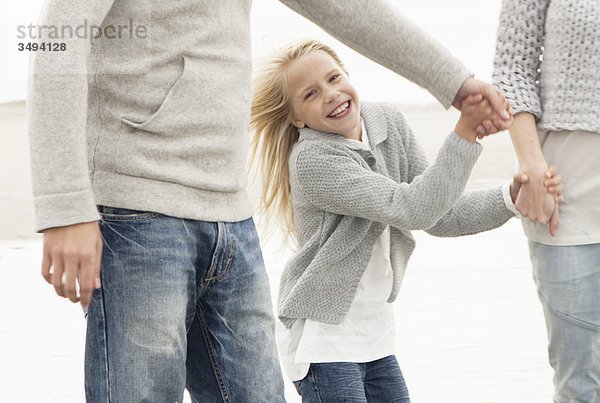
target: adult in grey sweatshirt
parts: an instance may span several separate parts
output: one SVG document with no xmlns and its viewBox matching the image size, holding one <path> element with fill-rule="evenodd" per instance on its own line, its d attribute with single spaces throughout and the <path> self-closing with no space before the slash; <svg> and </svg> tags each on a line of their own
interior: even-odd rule
<svg viewBox="0 0 600 403">
<path fill-rule="evenodd" d="M 273 321 L 267 281 L 245 189 L 245 166 L 250 99 L 250 0 L 207 1 L 109 0 L 82 1 L 46 0 L 41 15 L 38 41 L 65 43 L 65 51 L 32 53 L 29 85 L 28 108 L 36 230 L 45 233 L 42 273 L 58 294 L 89 308 L 86 350 L 86 396 L 91 401 L 181 401 L 184 386 L 196 401 L 283 401 L 283 388 L 273 340 Z M 358 51 L 429 90 L 445 106 L 458 105 L 467 94 L 483 93 L 501 113 L 504 101 L 491 86 L 471 78 L 464 66 L 383 0 L 281 0 L 286 4 Z M 489 123 L 488 131 L 507 127 L 507 120 Z"/>
</svg>

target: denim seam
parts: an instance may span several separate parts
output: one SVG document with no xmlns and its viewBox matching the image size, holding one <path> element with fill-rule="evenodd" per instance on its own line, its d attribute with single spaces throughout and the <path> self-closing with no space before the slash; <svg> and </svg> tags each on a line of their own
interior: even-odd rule
<svg viewBox="0 0 600 403">
<path fill-rule="evenodd" d="M 103 352 L 105 364 L 106 378 L 106 388 L 107 392 L 108 402 L 111 402 L 110 372 L 110 367 L 108 357 L 108 334 L 106 316 L 107 318 L 106 310 L 104 289 L 102 286 L 100 290 L 101 292 L 101 297 L 102 309 L 101 311 L 103 316 L 102 320 L 103 322 L 104 342 L 104 346 Z"/>
<path fill-rule="evenodd" d="M 552 307 L 545 299 L 540 296 L 544 301 L 548 308 L 554 312 L 558 315 L 573 323 L 583 326 L 591 330 L 595 330 L 596 331 L 600 330 L 600 326 L 584 320 L 575 317 L 569 314 L 563 312 Z"/>
<path fill-rule="evenodd" d="M 204 340 L 207 350 L 213 372 L 220 390 L 221 395 L 223 402 L 228 402 L 229 398 L 223 378 L 216 359 L 216 354 L 210 340 L 210 335 L 208 331 L 208 327 L 205 320 L 204 316 L 204 312 L 201 306 L 198 314 L 201 325 L 201 328 Z"/>
<path fill-rule="evenodd" d="M 311 384 L 312 384 L 316 395 L 319 401 L 319 403 L 324 403 L 322 399 L 320 394 L 320 390 L 318 386 L 314 370 L 312 367 L 312 363 L 310 367 L 309 366 L 309 371 L 308 376 L 311 380 Z"/>
<path fill-rule="evenodd" d="M 150 220 L 158 216 L 158 213 L 146 213 L 131 215 L 119 215 L 103 213 L 100 213 L 102 221 L 125 222 L 133 222 L 145 220 Z"/>
<path fill-rule="evenodd" d="M 219 262 L 222 251 L 223 245 L 223 232 L 224 224 L 220 222 L 217 223 L 217 234 L 216 238 L 217 238 L 215 249 L 205 278 L 203 279 L 206 284 L 216 277 L 214 274 L 216 272 Z"/>
<path fill-rule="evenodd" d="M 228 249 L 227 254 L 227 259 L 223 271 L 219 273 L 218 267 L 213 267 L 211 263 L 211 268 L 208 272 L 214 275 L 205 278 L 205 282 L 216 281 L 221 280 L 227 276 L 231 270 L 233 261 L 234 260 L 236 247 L 230 232 L 227 228 L 225 224 L 223 224 L 223 238 L 226 238 L 226 242 L 220 248 L 219 255 L 219 259 L 216 259 L 216 262 L 215 266 L 218 266 L 221 255 L 224 249 Z"/>
</svg>

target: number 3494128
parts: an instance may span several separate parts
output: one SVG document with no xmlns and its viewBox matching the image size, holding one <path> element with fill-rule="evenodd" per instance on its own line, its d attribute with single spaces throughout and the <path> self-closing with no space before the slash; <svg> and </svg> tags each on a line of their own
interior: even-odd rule
<svg viewBox="0 0 600 403">
<path fill-rule="evenodd" d="M 66 51 L 67 48 L 66 43 L 55 43 L 51 42 L 43 43 L 30 42 L 26 43 L 18 43 L 18 51 L 48 51 L 53 52 L 62 51 Z"/>
</svg>

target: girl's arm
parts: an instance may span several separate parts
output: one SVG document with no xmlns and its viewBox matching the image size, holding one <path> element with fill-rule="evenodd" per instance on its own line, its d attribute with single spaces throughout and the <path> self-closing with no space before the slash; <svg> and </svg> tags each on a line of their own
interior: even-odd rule
<svg viewBox="0 0 600 403">
<path fill-rule="evenodd" d="M 476 143 L 468 143 L 453 132 L 444 143 L 434 163 L 410 183 L 398 183 L 391 179 L 372 171 L 357 160 L 355 152 L 323 142 L 315 142 L 307 145 L 303 145 L 291 165 L 292 181 L 297 180 L 298 201 L 311 204 L 323 210 L 342 215 L 360 217 L 408 230 L 426 229 L 434 225 L 452 207 L 463 191 L 471 171 L 481 151 L 481 146 Z"/>
<path fill-rule="evenodd" d="M 506 207 L 511 202 L 505 199 L 511 197 L 499 187 L 491 189 L 465 192 L 456 203 L 435 225 L 425 230 L 430 234 L 441 237 L 455 237 L 474 234 L 494 229 L 502 225 L 511 218 L 514 217 L 514 213 Z"/>
<path fill-rule="evenodd" d="M 514 204 L 522 187 L 527 184 L 529 178 L 521 173 L 516 173 L 511 184 L 493 189 L 465 192 L 447 214 L 432 227 L 426 230 L 431 235 L 443 237 L 454 237 L 473 234 L 494 229 L 502 225 L 515 214 L 519 214 Z M 543 185 L 557 203 L 562 202 L 562 182 L 560 176 L 556 174 L 555 170 L 552 166 L 545 174 L 545 179 Z M 558 228 L 554 227 L 553 232 Z"/>
<path fill-rule="evenodd" d="M 499 187 L 494 189 L 465 192 L 443 217 L 430 228 L 424 229 L 432 235 L 443 237 L 453 237 L 472 234 L 497 228 L 515 215 L 506 206 L 511 203 L 508 193 Z M 406 130 L 402 140 L 406 151 L 408 170 L 408 181 L 412 182 L 426 171 L 428 167 L 428 162 L 420 145 L 411 130 Z M 394 114 L 396 127 L 406 127 L 406 123 L 397 108 Z"/>
</svg>

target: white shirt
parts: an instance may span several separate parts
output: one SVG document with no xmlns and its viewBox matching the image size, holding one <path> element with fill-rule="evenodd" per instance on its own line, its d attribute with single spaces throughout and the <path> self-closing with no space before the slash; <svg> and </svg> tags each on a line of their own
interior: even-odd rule
<svg viewBox="0 0 600 403">
<path fill-rule="evenodd" d="M 538 134 L 545 159 L 549 165 L 553 165 L 561 176 L 564 196 L 564 202 L 559 205 L 560 223 L 555 236 L 550 236 L 547 224 L 537 224 L 524 219 L 522 222 L 526 235 L 530 240 L 547 245 L 578 245 L 600 243 L 600 177 L 598 173 L 600 166 L 600 161 L 595 153 L 600 147 L 600 134 L 582 131 L 552 131 L 548 132 L 540 130 Z"/>
</svg>

